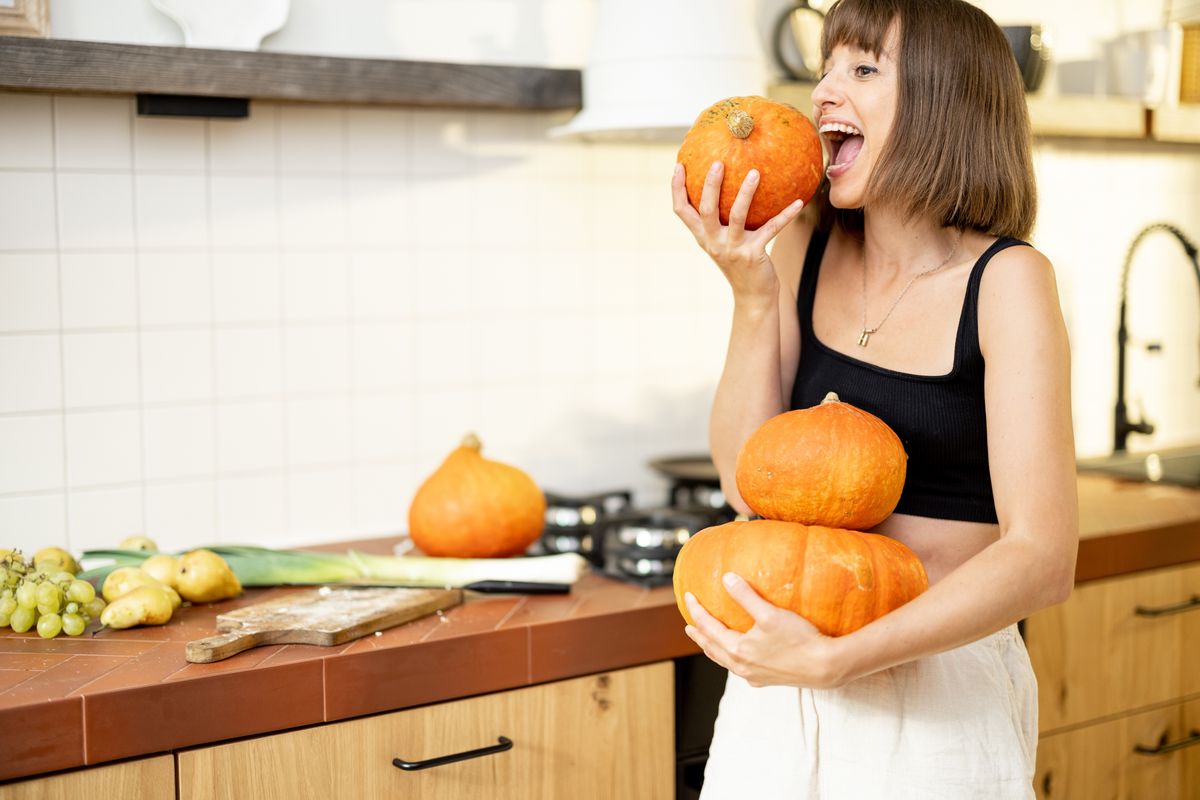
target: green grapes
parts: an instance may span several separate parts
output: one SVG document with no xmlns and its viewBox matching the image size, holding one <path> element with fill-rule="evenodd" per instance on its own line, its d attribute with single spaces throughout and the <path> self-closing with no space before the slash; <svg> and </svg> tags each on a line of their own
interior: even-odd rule
<svg viewBox="0 0 1200 800">
<path fill-rule="evenodd" d="M 48 639 L 56 637 L 63 629 L 63 624 L 62 619 L 58 613 L 45 613 L 39 617 L 36 624 L 38 635 L 44 638 Z"/>
<path fill-rule="evenodd" d="M 72 636 L 82 635 L 91 621 L 98 618 L 105 605 L 103 599 L 97 596 L 94 586 L 87 581 L 78 579 L 69 571 L 58 569 L 56 564 L 48 565 L 49 570 L 37 568 L 25 561 L 18 550 L 0 554 L 0 628 L 9 627 L 16 633 L 26 633 L 34 629 L 41 638 L 52 639 L 63 633 Z"/>
<path fill-rule="evenodd" d="M 30 630 L 34 625 L 36 618 L 36 612 L 35 608 L 26 606 L 19 606 L 12 614 L 10 620 L 10 626 L 14 632 L 20 633 L 24 633 Z"/>
</svg>

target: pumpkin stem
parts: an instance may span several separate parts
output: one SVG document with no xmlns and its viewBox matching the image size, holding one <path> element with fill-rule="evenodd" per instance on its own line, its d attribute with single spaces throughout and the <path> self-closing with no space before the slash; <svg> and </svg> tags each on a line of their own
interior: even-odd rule
<svg viewBox="0 0 1200 800">
<path fill-rule="evenodd" d="M 829 403 L 833 403 L 840 402 L 838 395 L 834 392 L 830 391 L 825 397 L 822 401 L 822 404 Z"/>
<path fill-rule="evenodd" d="M 482 446 L 481 440 L 479 438 L 475 433 L 471 432 L 466 435 L 462 441 L 460 446 L 466 448 L 479 452 Z"/>
<path fill-rule="evenodd" d="M 728 113 L 726 120 L 728 126 L 735 137 L 741 139 L 747 138 L 750 134 L 754 126 L 754 121 L 750 114 L 740 109 L 736 109 Z"/>
</svg>

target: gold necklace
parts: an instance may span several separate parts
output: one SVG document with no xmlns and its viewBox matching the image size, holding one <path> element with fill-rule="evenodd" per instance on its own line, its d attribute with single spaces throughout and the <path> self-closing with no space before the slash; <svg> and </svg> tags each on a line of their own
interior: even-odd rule
<svg viewBox="0 0 1200 800">
<path fill-rule="evenodd" d="M 860 336 L 857 342 L 859 346 L 864 347 L 868 345 L 870 337 L 879 330 L 890 316 L 892 312 L 916 280 L 938 271 L 947 265 L 954 257 L 958 251 L 963 233 L 960 229 L 955 244 L 951 251 L 941 263 L 916 274 L 911 278 L 896 298 L 881 320 L 874 327 L 868 328 L 866 320 L 867 304 L 867 269 L 865 255 L 865 242 L 862 257 L 862 326 Z"/>
</svg>

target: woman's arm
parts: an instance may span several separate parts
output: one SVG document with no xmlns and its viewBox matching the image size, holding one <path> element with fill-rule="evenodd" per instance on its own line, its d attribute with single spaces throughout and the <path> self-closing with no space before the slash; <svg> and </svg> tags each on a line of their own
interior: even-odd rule
<svg viewBox="0 0 1200 800">
<path fill-rule="evenodd" d="M 733 317 L 724 368 L 717 387 L 710 417 L 710 446 L 726 498 L 734 508 L 744 513 L 748 511 L 736 490 L 733 470 L 743 441 L 767 419 L 781 412 L 787 403 L 782 391 L 781 352 L 793 349 L 786 341 L 790 327 L 781 324 L 781 298 L 794 292 L 779 275 L 766 246 L 797 217 L 803 206 L 797 202 L 755 231 L 744 231 L 744 223 L 757 183 L 757 173 L 750 172 L 731 208 L 728 226 L 720 224 L 717 208 L 723 171 L 719 163 L 708 173 L 698 211 L 687 203 L 682 167 L 678 167 L 672 182 L 675 211 L 729 281 L 734 297 Z"/>
<path fill-rule="evenodd" d="M 1001 531 L 1001 537 L 909 603 L 853 633 L 837 639 L 821 636 L 805 619 L 766 603 L 742 580 L 728 589 L 756 618 L 756 626 L 743 635 L 728 630 L 689 600 L 701 631 L 688 630 L 711 656 L 753 683 L 835 686 L 889 667 L 971 642 L 1067 598 L 1072 587 L 1078 539 L 1076 479 L 1070 404 L 1069 350 L 1051 266 L 1041 253 L 1022 246 L 997 254 L 984 276 L 979 304 L 980 341 L 986 363 L 985 396 L 992 481 Z"/>
</svg>

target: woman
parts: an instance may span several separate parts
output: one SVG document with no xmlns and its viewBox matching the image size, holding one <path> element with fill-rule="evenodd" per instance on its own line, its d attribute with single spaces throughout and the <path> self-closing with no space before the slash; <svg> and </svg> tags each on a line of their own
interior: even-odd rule
<svg viewBox="0 0 1200 800">
<path fill-rule="evenodd" d="M 1026 242 L 1036 211 L 1029 126 L 1022 86 L 1007 40 L 988 16 L 962 0 L 839 0 L 828 12 L 823 34 L 824 74 L 813 93 L 813 114 L 831 158 L 821 198 L 803 217 L 797 203 L 754 233 L 742 228 L 758 177 L 752 172 L 741 187 L 726 227 L 716 218 L 722 166 L 712 166 L 697 212 L 688 205 L 680 166 L 673 179 L 674 209 L 731 283 L 735 300 L 730 345 L 711 413 L 711 448 L 728 499 L 746 513 L 732 476 L 739 447 L 762 422 L 785 409 L 815 406 L 828 391 L 883 418 L 900 436 L 910 457 L 904 494 L 894 514 L 875 529 L 910 546 L 926 566 L 931 588 L 912 602 L 845 637 L 825 637 L 803 618 L 766 602 L 739 576 L 726 576 L 726 587 L 757 621 L 745 635 L 727 629 L 687 596 L 696 625 L 686 630 L 709 657 L 730 670 L 705 777 L 704 798 L 1031 798 L 1037 733 L 1036 684 L 1015 622 L 1066 599 L 1073 585 L 1077 520 L 1068 348 L 1051 263 Z"/>
</svg>

